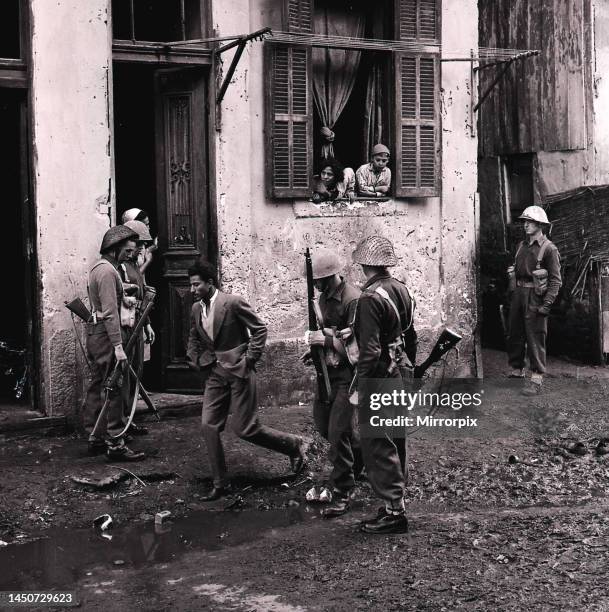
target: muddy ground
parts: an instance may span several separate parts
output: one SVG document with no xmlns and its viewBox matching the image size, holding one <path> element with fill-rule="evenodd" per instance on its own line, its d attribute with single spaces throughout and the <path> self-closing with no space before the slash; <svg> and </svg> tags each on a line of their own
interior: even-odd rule
<svg viewBox="0 0 609 612">
<path fill-rule="evenodd" d="M 599 439 L 608 434 L 609 381 L 606 370 L 555 361 L 543 395 L 532 399 L 516 398 L 512 389 L 497 397 L 480 435 L 458 439 L 432 438 L 419 431 L 409 441 L 410 480 L 407 495 L 410 533 L 398 536 L 369 536 L 358 532 L 358 521 L 376 512 L 378 503 L 366 482 L 360 484 L 352 513 L 331 521 L 320 519 L 318 506 L 304 502 L 304 492 L 327 473 L 324 443 L 315 435 L 309 405 L 260 409 L 262 421 L 315 439 L 309 473 L 293 478 L 286 459 L 226 435 L 227 456 L 236 491 L 231 497 L 207 505 L 199 500 L 211 485 L 197 417 L 149 422 L 150 435 L 133 444 L 153 455 L 139 464 L 119 464 L 138 476 L 139 480 L 98 458 L 86 457 L 84 440 L 74 434 L 54 437 L 18 436 L 2 437 L 0 453 L 0 541 L 0 590 L 64 588 L 73 591 L 85 610 L 367 610 L 609 610 L 609 593 L 606 586 L 609 563 L 609 456 L 594 452 Z M 485 354 L 485 375 L 494 376 L 504 364 L 501 354 Z M 74 479 L 123 478 L 100 491 Z M 92 527 L 93 519 L 108 512 L 115 523 L 106 533 Z M 170 524 L 154 528 L 154 514 L 165 509 L 172 513 Z M 583 442 L 583 455 L 570 453 L 576 440 Z M 514 421 L 527 425 L 510 431 L 504 424 Z"/>
</svg>

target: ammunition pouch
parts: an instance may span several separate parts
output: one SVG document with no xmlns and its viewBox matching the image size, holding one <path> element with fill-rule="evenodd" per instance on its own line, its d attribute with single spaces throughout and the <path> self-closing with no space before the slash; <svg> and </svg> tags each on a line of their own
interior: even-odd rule
<svg viewBox="0 0 609 612">
<path fill-rule="evenodd" d="M 548 271 L 542 268 L 538 268 L 532 272 L 533 279 L 534 291 L 537 296 L 542 297 L 546 294 L 548 287 Z"/>
</svg>

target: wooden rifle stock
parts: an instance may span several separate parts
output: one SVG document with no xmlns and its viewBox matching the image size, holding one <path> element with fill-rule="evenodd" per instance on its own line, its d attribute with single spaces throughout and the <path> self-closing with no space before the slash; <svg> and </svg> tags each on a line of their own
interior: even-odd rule
<svg viewBox="0 0 609 612">
<path fill-rule="evenodd" d="M 458 334 L 449 329 L 444 329 L 440 335 L 429 355 L 425 361 L 419 365 L 415 366 L 413 374 L 414 378 L 422 378 L 428 368 L 440 359 L 445 354 L 454 347 L 461 341 L 462 337 Z"/>
<path fill-rule="evenodd" d="M 319 346 L 310 346 L 311 357 L 316 370 L 319 399 L 323 402 L 329 401 L 331 394 L 331 387 L 323 347 Z M 318 331 L 320 328 L 315 310 L 314 295 L 314 282 L 313 277 L 312 262 L 309 248 L 307 247 L 305 253 L 306 272 L 307 282 L 307 297 L 309 328 L 310 331 Z"/>
</svg>

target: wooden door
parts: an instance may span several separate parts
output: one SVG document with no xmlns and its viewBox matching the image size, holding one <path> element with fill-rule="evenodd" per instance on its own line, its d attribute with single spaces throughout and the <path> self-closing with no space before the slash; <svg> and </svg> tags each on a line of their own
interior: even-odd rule
<svg viewBox="0 0 609 612">
<path fill-rule="evenodd" d="M 192 301 L 190 296 L 187 269 L 201 256 L 214 259 L 209 238 L 209 221 L 207 161 L 207 74 L 205 70 L 194 68 L 160 69 L 155 76 L 156 151 L 157 167 L 157 213 L 160 251 L 163 261 L 162 278 L 159 289 L 158 308 L 162 312 L 163 322 L 160 335 L 162 354 L 163 387 L 170 392 L 201 392 L 200 379 L 187 368 L 185 359 Z"/>
</svg>

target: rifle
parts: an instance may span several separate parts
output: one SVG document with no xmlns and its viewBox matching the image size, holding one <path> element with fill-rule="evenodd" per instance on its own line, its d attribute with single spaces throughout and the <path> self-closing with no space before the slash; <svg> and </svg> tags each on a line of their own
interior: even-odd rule
<svg viewBox="0 0 609 612">
<path fill-rule="evenodd" d="M 311 357 L 315 367 L 320 401 L 325 402 L 329 401 L 331 394 L 331 388 L 328 374 L 327 365 L 325 361 L 324 348 L 320 346 L 310 346 Z M 305 253 L 306 272 L 307 282 L 307 297 L 309 328 L 310 331 L 319 331 L 321 323 L 318 320 L 314 298 L 314 287 L 312 263 L 309 247 L 307 247 Z"/>
<path fill-rule="evenodd" d="M 431 365 L 432 365 L 458 344 L 463 337 L 446 327 L 441 333 L 439 337 L 426 360 L 422 363 L 414 367 L 413 378 L 422 378 L 425 373 Z"/>
</svg>

